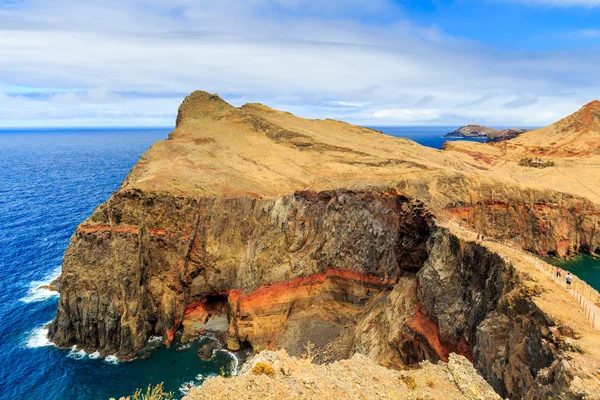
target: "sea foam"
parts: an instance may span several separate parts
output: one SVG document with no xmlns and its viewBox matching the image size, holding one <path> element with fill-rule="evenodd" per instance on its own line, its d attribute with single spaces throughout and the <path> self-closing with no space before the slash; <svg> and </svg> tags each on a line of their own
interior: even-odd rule
<svg viewBox="0 0 600 400">
<path fill-rule="evenodd" d="M 185 382 L 180 386 L 179 390 L 182 395 L 188 395 L 189 392 L 192 388 L 201 386 L 196 382 L 194 381 L 187 381 L 189 382 Z"/>
<path fill-rule="evenodd" d="M 55 279 L 59 277 L 61 272 L 61 266 L 59 266 L 56 268 L 41 281 L 33 281 L 29 284 L 30 286 L 26 296 L 21 298 L 20 301 L 26 303 L 30 303 L 44 301 L 53 298 L 58 297 L 59 293 L 56 291 L 48 289 L 46 286 L 52 283 Z"/>
<path fill-rule="evenodd" d="M 162 336 L 150 336 L 147 343 L 149 344 L 153 344 L 160 343 L 162 342 L 163 338 Z"/>
<path fill-rule="evenodd" d="M 67 355 L 68 358 L 71 358 L 76 360 L 80 360 L 86 357 L 87 353 L 83 350 L 81 350 L 77 351 L 77 345 L 73 346 Z"/>
<path fill-rule="evenodd" d="M 216 351 L 218 352 L 222 352 L 228 355 L 232 358 L 232 363 L 230 364 L 231 368 L 230 372 L 231 376 L 236 376 L 239 371 L 238 372 L 239 366 L 239 360 L 237 356 L 235 354 L 228 350 L 224 349 L 220 349 Z"/>
<path fill-rule="evenodd" d="M 104 358 L 104 362 L 115 365 L 119 364 L 119 360 L 117 356 L 115 355 L 109 355 Z"/>
<path fill-rule="evenodd" d="M 55 346 L 55 344 L 48 339 L 48 330 L 47 326 L 51 321 L 37 327 L 31 331 L 28 337 L 25 345 L 29 348 L 36 348 L 50 346 Z"/>
</svg>

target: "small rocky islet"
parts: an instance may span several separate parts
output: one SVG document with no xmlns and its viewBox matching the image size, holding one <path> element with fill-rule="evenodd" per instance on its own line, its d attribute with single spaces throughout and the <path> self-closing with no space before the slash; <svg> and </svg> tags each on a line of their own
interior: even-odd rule
<svg viewBox="0 0 600 400">
<path fill-rule="evenodd" d="M 470 124 L 468 125 L 459 127 L 455 131 L 447 133 L 444 137 L 451 138 L 478 138 L 485 139 L 489 142 L 497 142 L 512 139 L 528 131 L 527 129 L 510 128 L 508 129 L 496 129 L 474 124 Z"/>
<path fill-rule="evenodd" d="M 343 373 L 348 397 L 363 393 L 384 399 L 391 392 L 402 398 L 575 398 L 599 397 L 600 333 L 593 328 L 571 295 L 535 269 L 525 254 L 562 256 L 600 250 L 600 207 L 577 186 L 569 193 L 526 181 L 527 175 L 540 172 L 513 162 L 525 153 L 537 154 L 539 145 L 517 146 L 511 139 L 496 145 L 455 142 L 439 151 L 364 128 L 332 120 L 308 120 L 255 103 L 235 108 L 216 95 L 198 91 L 187 97 L 179 108 L 176 127 L 167 140 L 157 142 L 141 157 L 119 189 L 76 229 L 64 257 L 57 314 L 49 328 L 50 339 L 63 348 L 72 346 L 124 358 L 134 358 L 152 336 L 159 336 L 169 345 L 179 332 L 190 340 L 203 330 L 218 327 L 228 351 L 249 349 L 258 355 L 247 363 L 239 377 L 228 379 L 214 378 L 189 394 L 192 399 L 230 392 L 246 399 L 275 384 L 282 395 L 318 398 L 323 384 L 331 385 Z M 584 128 L 597 123 L 584 108 L 579 115 Z M 269 365 L 273 372 L 253 373 L 258 361 Z M 508 180 L 500 168 L 522 169 Z M 558 158 L 554 169 L 577 167 Z M 518 136 L 532 143 L 536 130 Z M 208 357 L 213 348 L 202 348 L 200 356 Z M 397 371 L 413 368 L 414 374 Z"/>
</svg>

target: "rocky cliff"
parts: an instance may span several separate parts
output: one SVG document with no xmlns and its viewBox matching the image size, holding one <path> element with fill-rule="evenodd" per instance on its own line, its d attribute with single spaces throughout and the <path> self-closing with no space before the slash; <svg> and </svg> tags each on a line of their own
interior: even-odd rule
<svg viewBox="0 0 600 400">
<path fill-rule="evenodd" d="M 598 213 L 592 202 L 551 191 L 530 189 L 498 179 L 484 169 L 456 157 L 371 130 L 333 121 L 306 120 L 256 104 L 234 108 L 215 95 L 194 91 L 180 107 L 176 128 L 166 141 L 158 142 L 141 158 L 116 193 L 77 228 L 64 258 L 57 315 L 50 327 L 50 338 L 60 346 L 75 346 L 128 358 L 144 348 L 149 337 L 158 334 L 169 344 L 180 329 L 186 341 L 209 327 L 226 331 L 226 346 L 233 350 L 250 347 L 255 351 L 283 348 L 298 356 L 310 341 L 320 363 L 349 357 L 357 351 L 393 369 L 423 361 L 447 361 L 451 353 L 464 354 L 500 395 L 516 398 L 572 393 L 573 372 L 555 372 L 568 351 L 551 331 L 558 325 L 535 301 L 539 293 L 523 283 L 526 278 L 500 255 L 441 226 L 438 220 L 460 219 L 477 230 L 542 253 L 570 251 L 598 247 Z"/>
</svg>

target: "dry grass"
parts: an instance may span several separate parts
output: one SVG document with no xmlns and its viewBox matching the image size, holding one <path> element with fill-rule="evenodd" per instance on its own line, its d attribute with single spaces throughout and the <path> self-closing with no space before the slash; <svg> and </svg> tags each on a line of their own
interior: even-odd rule
<svg viewBox="0 0 600 400">
<path fill-rule="evenodd" d="M 411 375 L 403 375 L 401 378 L 408 388 L 412 390 L 416 389 L 417 386 L 415 378 Z"/>
<path fill-rule="evenodd" d="M 135 393 L 131 396 L 124 398 L 119 399 L 121 400 L 173 400 L 173 393 L 169 392 L 164 392 L 163 387 L 163 382 L 153 387 L 149 385 L 144 393 L 141 389 L 137 389 Z"/>
</svg>

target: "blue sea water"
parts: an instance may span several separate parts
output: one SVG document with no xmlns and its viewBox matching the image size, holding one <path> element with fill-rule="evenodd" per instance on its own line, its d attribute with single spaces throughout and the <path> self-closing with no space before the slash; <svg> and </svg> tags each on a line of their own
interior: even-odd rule
<svg viewBox="0 0 600 400">
<path fill-rule="evenodd" d="M 440 149 L 445 141 L 449 141 L 464 140 L 485 143 L 486 139 L 476 138 L 445 138 L 444 135 L 455 130 L 457 127 L 441 126 L 428 127 L 418 126 L 409 127 L 411 126 L 396 127 L 384 126 L 371 126 L 371 128 L 379 130 L 388 135 L 396 137 L 401 137 L 410 139 L 424 146 Z"/>
<path fill-rule="evenodd" d="M 53 318 L 57 304 L 56 294 L 46 290 L 35 290 L 40 284 L 49 282 L 60 273 L 62 256 L 77 225 L 115 190 L 142 153 L 155 141 L 166 138 L 170 129 L 145 129 L 0 131 L 0 288 L 0 399 L 106 399 L 131 394 L 138 387 L 165 382 L 165 388 L 179 395 L 179 389 L 185 382 L 200 383 L 203 376 L 218 374 L 222 366 L 228 370 L 233 359 L 225 352 L 217 353 L 216 359 L 208 364 L 195 355 L 199 342 L 194 343 L 188 351 L 178 352 L 174 346 L 167 350 L 161 346 L 147 359 L 118 363 L 112 358 L 102 359 L 72 350 L 59 350 L 47 341 L 43 326 Z"/>
<path fill-rule="evenodd" d="M 179 390 L 187 382 L 198 385 L 207 376 L 219 373 L 222 366 L 227 372 L 235 359 L 228 353 L 220 351 L 212 362 L 203 362 L 195 355 L 200 342 L 194 343 L 189 350 L 180 352 L 174 347 L 167 349 L 158 344 L 149 358 L 119 363 L 113 358 L 103 359 L 74 350 L 57 349 L 47 341 L 43 327 L 54 317 L 57 304 L 57 294 L 46 290 L 35 290 L 39 285 L 49 282 L 60 273 L 62 256 L 77 225 L 116 190 L 130 169 L 153 142 L 166 138 L 170 128 L 156 129 L 86 129 L 0 130 L 0 288 L 0 399 L 105 399 L 132 394 L 135 389 L 164 382 L 166 390 L 182 395 Z M 442 136 L 455 128 L 449 127 L 422 128 L 379 127 L 384 133 L 400 137 L 406 137 L 428 146 L 440 148 L 444 140 Z"/>
</svg>

